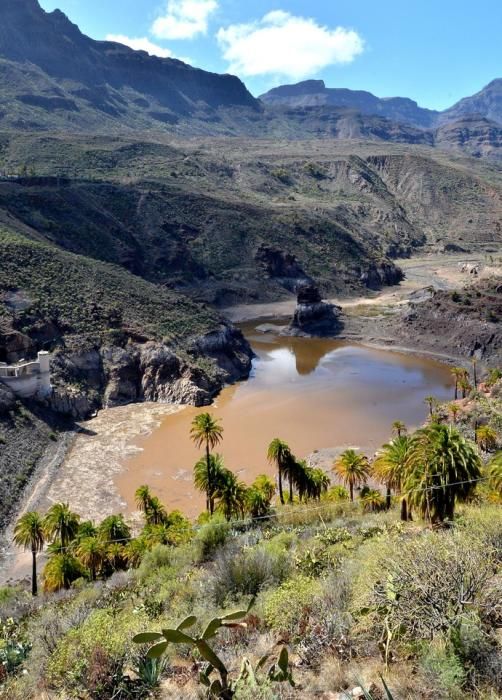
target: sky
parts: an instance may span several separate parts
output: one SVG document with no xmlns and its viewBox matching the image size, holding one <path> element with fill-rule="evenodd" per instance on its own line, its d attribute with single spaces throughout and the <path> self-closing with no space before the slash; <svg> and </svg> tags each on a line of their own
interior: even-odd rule
<svg viewBox="0 0 502 700">
<path fill-rule="evenodd" d="M 465 96 L 475 93 L 494 78 L 502 77 L 502 0 L 337 0 L 38 0 L 45 10 L 61 9 L 86 34 L 96 39 L 111 39 L 157 55 L 178 58 L 205 70 L 238 75 L 256 97 L 276 85 L 295 83 L 309 78 L 324 79 L 327 86 L 367 90 L 381 97 L 404 96 L 414 98 L 423 108 L 444 109 Z"/>
</svg>

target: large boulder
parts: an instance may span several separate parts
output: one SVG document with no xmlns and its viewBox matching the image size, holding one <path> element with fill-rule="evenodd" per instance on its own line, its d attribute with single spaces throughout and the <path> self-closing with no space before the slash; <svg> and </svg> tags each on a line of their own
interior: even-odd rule
<svg viewBox="0 0 502 700">
<path fill-rule="evenodd" d="M 305 282 L 297 287 L 297 305 L 291 323 L 283 332 L 288 335 L 326 337 L 337 335 L 343 327 L 341 320 L 341 308 L 333 304 L 323 301 L 318 288 L 313 282 Z"/>
</svg>

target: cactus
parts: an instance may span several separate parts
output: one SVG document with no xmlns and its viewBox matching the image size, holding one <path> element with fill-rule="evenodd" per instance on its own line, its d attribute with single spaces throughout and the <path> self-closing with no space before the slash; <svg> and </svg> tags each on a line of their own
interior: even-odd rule
<svg viewBox="0 0 502 700">
<path fill-rule="evenodd" d="M 189 616 L 175 628 L 163 629 L 161 633 L 149 632 L 138 634 L 132 640 L 138 644 L 154 643 L 147 652 L 147 658 L 152 659 L 158 659 L 162 657 L 170 643 L 179 644 L 186 644 L 197 650 L 207 664 L 199 674 L 199 682 L 207 688 L 207 697 L 211 700 L 230 700 L 234 697 L 237 686 L 247 683 L 254 687 L 258 685 L 257 676 L 266 664 L 269 657 L 265 656 L 258 662 L 254 668 L 248 659 L 244 658 L 241 665 L 239 676 L 233 680 L 229 678 L 229 671 L 222 660 L 208 643 L 222 628 L 245 628 L 246 624 L 242 620 L 249 611 L 252 602 L 247 610 L 242 610 L 212 619 L 200 636 L 191 636 L 185 632 L 197 623 L 197 617 Z M 291 686 L 295 686 L 290 668 L 288 650 L 284 647 L 281 651 L 277 661 L 270 666 L 265 677 L 272 682 L 288 682 Z"/>
</svg>

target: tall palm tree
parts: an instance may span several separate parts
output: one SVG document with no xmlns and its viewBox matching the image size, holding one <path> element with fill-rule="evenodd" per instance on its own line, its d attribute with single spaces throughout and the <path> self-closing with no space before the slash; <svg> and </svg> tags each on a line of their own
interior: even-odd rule
<svg viewBox="0 0 502 700">
<path fill-rule="evenodd" d="M 275 463 L 277 468 L 278 478 L 279 495 L 281 504 L 284 505 L 284 500 L 282 480 L 284 470 L 287 464 L 292 458 L 292 454 L 288 445 L 283 441 L 278 438 L 274 438 L 268 447 L 267 456 L 269 463 Z"/>
<path fill-rule="evenodd" d="M 131 535 L 131 531 L 129 525 L 126 523 L 122 514 L 111 515 L 104 519 L 99 526 L 98 531 L 101 540 L 106 543 L 124 543 L 130 539 Z"/>
<path fill-rule="evenodd" d="M 486 452 L 494 451 L 497 446 L 497 442 L 498 434 L 494 429 L 487 425 L 482 425 L 476 429 L 476 442 L 481 449 Z"/>
<path fill-rule="evenodd" d="M 210 451 L 216 447 L 222 440 L 223 428 L 209 413 L 204 413 L 198 415 L 193 419 L 190 434 L 195 445 L 199 448 L 205 445 L 206 455 L 207 476 L 208 486 L 208 493 L 211 493 L 213 489 L 210 470 Z M 210 514 L 212 515 L 214 511 L 214 506 L 209 498 L 209 504 Z"/>
<path fill-rule="evenodd" d="M 290 456 L 284 460 L 282 471 L 282 476 L 288 480 L 289 486 L 289 503 L 293 502 L 293 488 L 300 483 L 302 479 L 303 464 L 297 460 L 291 453 Z"/>
<path fill-rule="evenodd" d="M 239 481 L 234 473 L 227 469 L 224 469 L 223 476 L 218 486 L 217 496 L 218 500 L 218 507 L 223 513 L 228 522 L 234 517 L 243 517 L 246 501 L 246 496 L 247 490 L 245 485 Z"/>
<path fill-rule="evenodd" d="M 450 370 L 455 382 L 454 393 L 454 400 L 458 399 L 459 382 L 466 377 L 467 372 L 468 371 L 461 367 L 454 367 Z"/>
<path fill-rule="evenodd" d="M 96 536 L 82 538 L 76 549 L 76 558 L 90 571 L 92 581 L 96 581 L 97 572 L 104 562 L 106 558 L 106 548 L 102 541 Z"/>
<path fill-rule="evenodd" d="M 344 482 L 349 488 L 351 502 L 354 502 L 354 488 L 360 484 L 365 482 L 370 472 L 370 467 L 368 459 L 365 455 L 359 453 L 353 449 L 347 449 L 337 459 L 334 464 L 334 471 Z"/>
<path fill-rule="evenodd" d="M 502 496 L 502 451 L 499 451 L 491 460 L 488 466 L 488 473 L 490 486 Z"/>
<path fill-rule="evenodd" d="M 39 513 L 32 511 L 26 513 L 20 517 L 15 526 L 14 531 L 14 540 L 15 544 L 26 549 L 30 549 L 32 554 L 32 595 L 36 597 L 38 592 L 37 577 L 37 554 L 42 551 L 45 540 L 44 523 Z"/>
<path fill-rule="evenodd" d="M 390 509 L 391 501 L 391 494 L 392 490 L 400 490 L 404 482 L 406 475 L 406 467 L 409 454 L 410 439 L 407 435 L 403 435 L 392 440 L 388 443 L 384 444 L 377 453 L 372 465 L 372 470 L 376 479 L 385 485 L 387 489 L 386 500 L 386 506 Z M 401 520 L 406 521 L 409 517 L 408 506 L 406 497 L 403 497 L 401 503 Z"/>
<path fill-rule="evenodd" d="M 44 529 L 48 538 L 59 538 L 61 547 L 64 551 L 77 535 L 79 527 L 80 516 L 69 509 L 69 504 L 61 503 L 56 503 L 49 509 L 44 518 Z"/>
<path fill-rule="evenodd" d="M 419 509 L 424 517 L 434 524 L 453 520 L 456 501 L 466 501 L 472 494 L 481 475 L 481 461 L 475 445 L 466 439 L 452 425 L 432 424 L 416 432 L 412 439 L 407 464 L 407 476 L 404 488 L 411 503 Z"/>
<path fill-rule="evenodd" d="M 393 422 L 392 426 L 392 430 L 393 434 L 397 436 L 399 438 L 404 434 L 407 432 L 407 428 L 405 424 L 401 421 L 397 420 Z"/>
<path fill-rule="evenodd" d="M 144 513 L 146 518 L 151 503 L 152 495 L 150 489 L 147 485 L 142 485 L 138 487 L 135 493 L 135 500 L 136 506 L 140 512 Z"/>
<path fill-rule="evenodd" d="M 206 510 L 212 514 L 214 511 L 214 503 L 215 495 L 222 478 L 222 475 L 225 469 L 222 456 L 219 454 L 214 455 L 210 453 L 208 462 L 206 457 L 202 457 L 194 466 L 194 482 L 197 489 L 206 493 Z"/>
</svg>

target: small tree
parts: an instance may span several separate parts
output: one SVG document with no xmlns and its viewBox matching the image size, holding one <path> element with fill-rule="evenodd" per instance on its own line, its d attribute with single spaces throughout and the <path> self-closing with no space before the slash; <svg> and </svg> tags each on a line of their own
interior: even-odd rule
<svg viewBox="0 0 502 700">
<path fill-rule="evenodd" d="M 223 427 L 208 413 L 198 414 L 193 420 L 190 435 L 195 445 L 199 448 L 205 444 L 206 457 L 208 493 L 213 493 L 213 487 L 210 466 L 210 452 L 222 441 Z M 214 505 L 209 498 L 210 515 L 214 513 Z"/>
<path fill-rule="evenodd" d="M 359 454 L 353 449 L 346 449 L 334 463 L 334 471 L 344 482 L 349 487 L 350 499 L 352 503 L 354 500 L 354 488 L 366 481 L 370 471 L 370 467 L 368 459 L 365 455 Z"/>
<path fill-rule="evenodd" d="M 16 545 L 32 550 L 32 595 L 36 597 L 38 592 L 37 579 L 37 554 L 42 551 L 45 540 L 44 524 L 40 515 L 35 511 L 25 513 L 17 522 L 14 531 L 14 541 Z"/>
</svg>

